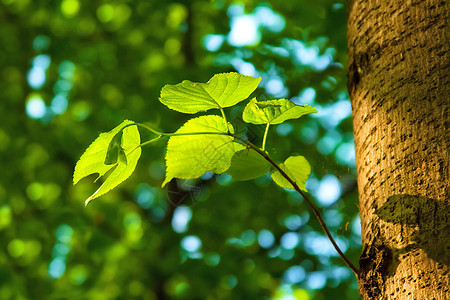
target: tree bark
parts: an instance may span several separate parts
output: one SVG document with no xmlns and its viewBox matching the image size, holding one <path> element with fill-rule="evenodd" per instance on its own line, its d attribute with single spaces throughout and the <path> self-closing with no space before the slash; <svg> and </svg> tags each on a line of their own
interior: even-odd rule
<svg viewBox="0 0 450 300">
<path fill-rule="evenodd" d="M 449 205 L 449 159 L 448 154 L 450 146 L 449 121 L 449 30 L 447 26 L 447 2 L 439 0 L 353 0 L 348 5 L 349 91 L 353 109 L 353 115 L 363 247 L 360 263 L 359 286 L 363 299 L 449 299 L 449 250 L 450 246 Z"/>
</svg>

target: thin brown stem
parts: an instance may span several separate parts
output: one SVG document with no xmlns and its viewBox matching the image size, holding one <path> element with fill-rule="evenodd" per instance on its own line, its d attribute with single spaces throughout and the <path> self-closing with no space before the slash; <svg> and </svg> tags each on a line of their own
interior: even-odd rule
<svg viewBox="0 0 450 300">
<path fill-rule="evenodd" d="M 298 186 L 294 180 L 282 169 L 271 159 L 267 152 L 263 151 L 252 143 L 245 139 L 235 135 L 232 136 L 234 137 L 242 142 L 257 152 L 261 155 L 273 166 L 277 169 L 280 173 L 294 188 L 306 201 L 313 211 L 321 226 L 325 233 L 336 250 L 340 256 L 351 270 L 355 273 L 356 277 L 358 277 L 359 271 L 350 261 L 341 250 L 332 236 L 319 211 L 312 202 L 307 196 Z"/>
</svg>

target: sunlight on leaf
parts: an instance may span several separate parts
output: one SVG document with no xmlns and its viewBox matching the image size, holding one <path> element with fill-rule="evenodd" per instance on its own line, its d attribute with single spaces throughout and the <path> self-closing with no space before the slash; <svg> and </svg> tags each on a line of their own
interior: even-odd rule
<svg viewBox="0 0 450 300">
<path fill-rule="evenodd" d="M 165 85 L 161 91 L 160 101 L 169 108 L 180 112 L 193 114 L 201 111 L 205 111 L 213 108 L 218 109 L 232 106 L 246 99 L 257 87 L 261 79 L 242 75 L 238 73 L 222 73 L 214 75 L 207 83 L 196 83 L 186 80 L 179 84 L 173 85 Z"/>
<path fill-rule="evenodd" d="M 105 175 L 108 171 L 112 171 L 104 182 L 97 191 L 86 200 L 86 205 L 92 200 L 104 194 L 114 188 L 129 177 L 133 172 L 140 157 L 141 153 L 141 147 L 136 148 L 140 143 L 140 135 L 137 126 L 131 126 L 124 129 L 122 136 L 122 145 L 117 152 L 117 160 L 116 164 L 106 165 L 105 160 L 111 141 L 125 125 L 135 123 L 131 121 L 127 120 L 109 132 L 101 134 L 88 148 L 76 164 L 73 179 L 74 185 L 86 176 L 96 173 L 99 175 L 97 179 Z"/>
<path fill-rule="evenodd" d="M 243 113 L 243 120 L 248 123 L 259 124 L 279 124 L 290 119 L 296 119 L 304 115 L 317 112 L 316 108 L 306 105 L 297 105 L 287 99 L 283 99 L 263 101 L 258 101 L 254 97 L 246 106 Z"/>
<path fill-rule="evenodd" d="M 302 156 L 291 156 L 283 163 L 279 165 L 282 170 L 290 177 L 291 177 L 302 191 L 307 191 L 305 187 L 305 183 L 311 171 L 310 165 L 306 158 Z M 271 176 L 274 182 L 281 187 L 289 189 L 294 189 L 291 183 L 290 183 L 283 177 L 279 171 L 275 169 L 271 171 Z"/>
<path fill-rule="evenodd" d="M 240 181 L 244 181 L 254 179 L 264 175 L 270 170 L 270 163 L 266 160 L 259 154 L 255 151 L 250 149 L 237 152 L 232 159 L 230 168 L 224 173 L 226 173 L 232 176 L 234 180 Z"/>
<path fill-rule="evenodd" d="M 184 179 L 197 178 L 207 172 L 212 172 L 218 174 L 225 172 L 230 166 L 231 160 L 233 156 L 237 151 L 245 149 L 244 146 L 234 141 L 234 138 L 226 135 L 206 134 L 200 135 L 192 135 L 172 136 L 169 140 L 167 148 L 166 161 L 167 168 L 166 173 L 166 178 L 162 185 L 163 186 L 173 178 L 180 178 Z M 186 122 L 176 133 L 214 132 L 221 133 L 227 133 L 228 129 L 224 122 L 223 118 L 215 115 L 209 115 L 192 119 Z M 231 133 L 233 131 L 231 124 L 228 124 Z"/>
</svg>

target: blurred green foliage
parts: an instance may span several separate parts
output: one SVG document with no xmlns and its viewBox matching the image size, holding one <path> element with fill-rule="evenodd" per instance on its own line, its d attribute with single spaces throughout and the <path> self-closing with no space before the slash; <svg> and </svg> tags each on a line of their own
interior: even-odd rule
<svg viewBox="0 0 450 300">
<path fill-rule="evenodd" d="M 174 131 L 190 117 L 165 109 L 157 99 L 162 86 L 187 79 L 203 83 L 215 73 L 233 71 L 262 77 L 258 96 L 261 100 L 287 96 L 297 103 L 316 106 L 319 114 L 272 128 L 266 149 L 281 162 L 289 155 L 303 155 L 311 162 L 313 172 L 306 186 L 323 208 L 326 221 L 352 261 L 356 262 L 360 251 L 351 114 L 345 83 L 346 47 L 344 1 L 253 1 L 149 0 L 86 1 L 0 0 L 0 149 L 1 161 L 0 186 L 0 299 L 358 299 L 356 279 L 339 259 L 301 198 L 277 187 L 265 177 L 249 182 L 232 182 L 228 175 L 204 176 L 202 180 L 171 182 L 165 190 L 160 188 L 164 175 L 164 145 L 145 148 L 135 173 L 117 189 L 84 208 L 84 201 L 99 185 L 83 179 L 76 187 L 72 186 L 73 167 L 87 146 L 102 132 L 112 129 L 125 119 L 146 122 L 167 132 Z M 264 129 L 255 126 L 245 134 L 259 145 Z M 228 111 L 237 132 L 242 109 Z"/>
</svg>

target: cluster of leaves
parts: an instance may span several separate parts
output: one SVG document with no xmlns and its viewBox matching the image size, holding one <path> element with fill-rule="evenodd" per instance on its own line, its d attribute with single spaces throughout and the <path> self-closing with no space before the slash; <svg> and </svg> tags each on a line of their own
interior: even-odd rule
<svg viewBox="0 0 450 300">
<path fill-rule="evenodd" d="M 284 163 L 277 165 L 271 160 L 268 152 L 264 149 L 268 131 L 270 125 L 281 124 L 287 120 L 299 118 L 304 115 L 317 112 L 315 108 L 307 105 L 297 105 L 286 99 L 258 101 L 253 97 L 245 107 L 242 118 L 246 123 L 266 125 L 262 148 L 258 147 L 235 133 L 232 124 L 227 121 L 223 108 L 232 107 L 247 99 L 258 86 L 260 79 L 235 73 L 223 73 L 214 75 L 207 83 L 196 83 L 186 80 L 179 84 L 163 86 L 160 101 L 169 108 L 183 113 L 192 114 L 218 108 L 222 115 L 206 115 L 190 119 L 174 133 L 162 133 L 142 124 L 126 120 L 109 132 L 103 133 L 89 146 L 76 165 L 73 178 L 74 185 L 81 179 L 97 172 L 100 177 L 110 174 L 99 189 L 86 200 L 86 204 L 114 188 L 129 177 L 133 172 L 141 154 L 141 147 L 154 142 L 164 137 L 169 137 L 166 158 L 166 177 L 162 187 L 174 178 L 186 179 L 197 178 L 208 172 L 219 174 L 225 173 L 230 175 L 236 180 L 251 180 L 264 175 L 269 171 L 274 182 L 282 188 L 295 189 L 294 183 L 299 188 L 306 191 L 305 183 L 311 171 L 308 161 L 302 156 L 292 156 L 286 159 Z M 138 127 L 143 127 L 157 136 L 149 141 L 141 143 Z"/>
</svg>

